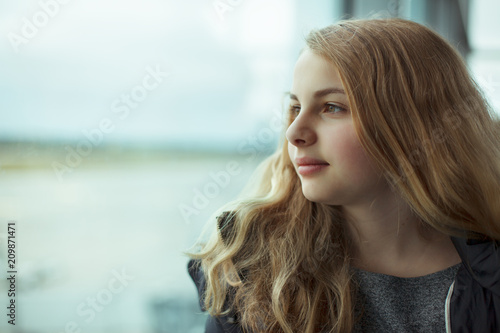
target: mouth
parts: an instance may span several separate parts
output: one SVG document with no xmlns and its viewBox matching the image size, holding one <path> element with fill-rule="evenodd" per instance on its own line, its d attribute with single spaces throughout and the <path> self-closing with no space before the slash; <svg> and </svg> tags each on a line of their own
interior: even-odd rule
<svg viewBox="0 0 500 333">
<path fill-rule="evenodd" d="M 323 170 L 329 166 L 329 165 L 330 164 L 325 161 L 313 158 L 307 157 L 304 157 L 300 158 L 296 158 L 295 160 L 297 167 L 297 171 L 300 175 L 305 176 L 312 175 L 318 172 Z"/>
</svg>

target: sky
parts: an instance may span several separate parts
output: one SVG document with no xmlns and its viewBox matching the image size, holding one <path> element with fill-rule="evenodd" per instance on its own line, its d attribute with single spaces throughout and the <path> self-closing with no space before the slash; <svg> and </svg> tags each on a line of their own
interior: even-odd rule
<svg viewBox="0 0 500 333">
<path fill-rule="evenodd" d="M 132 142 L 232 146 L 237 141 L 269 125 L 270 118 L 280 115 L 283 93 L 289 89 L 293 66 L 306 29 L 327 24 L 336 15 L 331 1 L 307 2 L 309 13 L 314 13 L 313 18 L 304 13 L 304 1 L 278 0 L 269 1 L 259 0 L 201 0 L 185 2 L 169 0 L 86 0 L 22 0 L 0 3 L 0 138 L 15 140 L 80 140 L 100 131 L 106 142 Z M 472 2 L 470 35 L 473 48 L 477 50 L 471 58 L 471 66 L 495 107 L 500 108 L 500 62 L 495 54 L 481 50 L 500 50 L 500 41 L 496 33 L 500 28 L 497 18 L 500 6 L 497 0 L 477 0 Z"/>
<path fill-rule="evenodd" d="M 161 1 L 74 1 L 61 5 L 45 26 L 40 28 L 27 43 L 18 44 L 16 52 L 8 38 L 3 38 L 1 58 L 3 65 L 0 81 L 2 96 L 2 105 L 0 131 L 3 135 L 39 139 L 78 139 L 82 132 L 95 130 L 103 119 L 110 119 L 115 125 L 107 140 L 144 140 L 148 141 L 167 140 L 189 135 L 215 135 L 225 132 L 229 137 L 237 129 L 231 125 L 242 115 L 238 111 L 248 83 L 253 77 L 241 45 L 234 45 L 227 30 L 232 22 L 221 22 L 210 2 L 201 2 L 203 6 L 188 6 L 185 2 Z M 25 18 L 33 22 L 42 9 L 39 2 L 25 1 L 11 5 L 10 14 L 2 19 L 2 36 L 12 32 L 22 36 Z M 148 75 L 148 68 L 167 74 L 159 85 L 142 97 L 140 86 Z M 116 100 L 123 101 L 123 94 L 132 96 L 127 118 L 112 110 Z"/>
</svg>

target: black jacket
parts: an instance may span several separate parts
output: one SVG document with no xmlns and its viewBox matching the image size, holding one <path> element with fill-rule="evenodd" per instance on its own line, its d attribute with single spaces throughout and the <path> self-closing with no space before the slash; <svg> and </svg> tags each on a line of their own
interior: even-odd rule
<svg viewBox="0 0 500 333">
<path fill-rule="evenodd" d="M 477 333 L 500 332 L 500 251 L 498 242 L 470 240 L 452 237 L 453 242 L 462 260 L 462 264 L 449 291 L 446 303 L 445 314 L 447 328 L 446 332 L 459 333 L 472 332 Z M 206 323 L 205 333 L 244 333 L 238 323 L 237 314 L 233 312 L 228 315 L 215 318 L 210 316 Z M 188 270 L 198 289 L 200 304 L 202 308 L 202 297 L 205 286 L 205 280 L 203 272 L 193 259 L 188 262 Z"/>
</svg>

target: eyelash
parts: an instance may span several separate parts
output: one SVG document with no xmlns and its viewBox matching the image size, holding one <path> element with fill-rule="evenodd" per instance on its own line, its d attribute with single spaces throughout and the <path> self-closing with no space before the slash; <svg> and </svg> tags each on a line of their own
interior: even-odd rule
<svg viewBox="0 0 500 333">
<path fill-rule="evenodd" d="M 339 111 L 337 112 L 332 112 L 332 114 L 336 114 L 337 113 L 346 111 L 346 109 L 336 104 L 332 103 L 326 103 L 324 109 L 327 113 L 331 113 L 327 111 L 329 107 L 331 107 L 339 109 Z M 296 117 L 300 111 L 300 106 L 298 105 L 291 105 L 289 109 L 289 111 L 290 115 Z"/>
</svg>

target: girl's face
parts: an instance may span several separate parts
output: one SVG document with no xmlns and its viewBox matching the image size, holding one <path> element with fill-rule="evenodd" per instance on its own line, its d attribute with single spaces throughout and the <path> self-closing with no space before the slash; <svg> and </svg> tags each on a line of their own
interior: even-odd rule
<svg viewBox="0 0 500 333">
<path fill-rule="evenodd" d="M 364 150 L 356 134 L 347 98 L 336 67 L 330 61 L 306 49 L 300 56 L 295 67 L 290 98 L 290 110 L 293 121 L 286 132 L 289 155 L 302 184 L 303 195 L 311 201 L 343 206 L 355 206 L 365 203 L 371 204 L 375 198 L 387 191 L 388 185 L 385 179 Z"/>
</svg>

